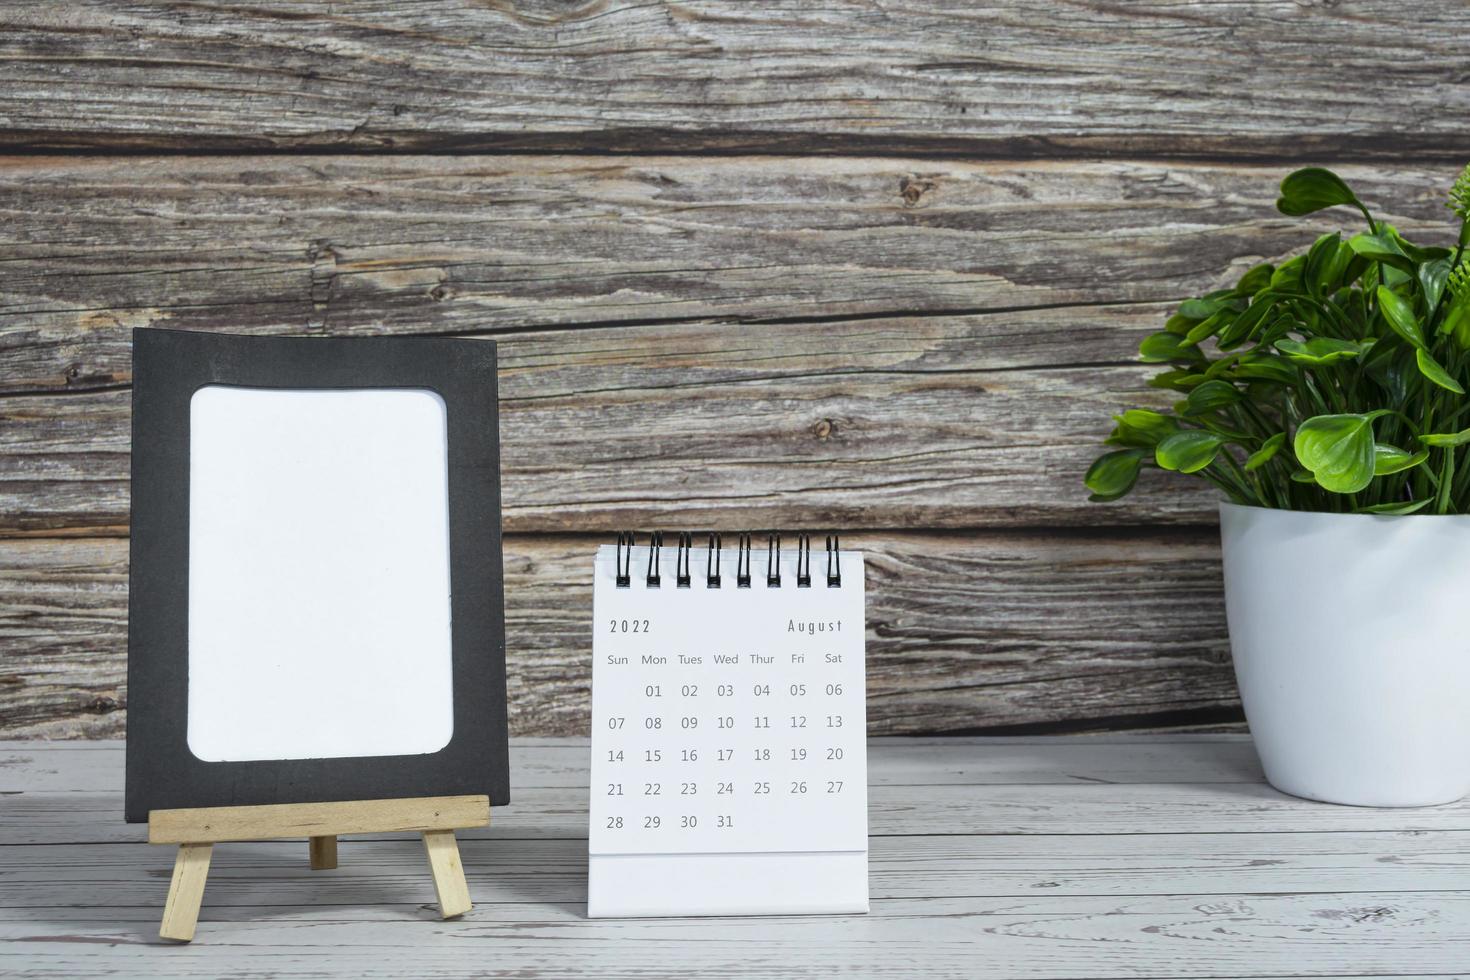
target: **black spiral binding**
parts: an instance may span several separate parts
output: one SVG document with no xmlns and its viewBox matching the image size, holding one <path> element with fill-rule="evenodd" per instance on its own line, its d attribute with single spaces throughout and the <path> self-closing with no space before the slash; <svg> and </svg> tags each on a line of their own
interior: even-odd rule
<svg viewBox="0 0 1470 980">
<path fill-rule="evenodd" d="M 810 536 L 802 533 L 798 538 L 797 584 L 798 588 L 809 588 L 811 584 L 810 559 Z"/>
<path fill-rule="evenodd" d="M 632 532 L 618 532 L 615 561 L 617 588 L 629 588 L 636 537 Z M 679 532 L 677 540 L 675 587 L 682 589 L 691 588 L 693 539 L 690 532 Z M 723 547 L 721 534 L 712 533 L 708 535 L 706 588 L 722 588 Z M 752 587 L 752 533 L 740 533 L 737 545 L 736 587 L 744 589 Z M 774 532 L 767 535 L 767 588 L 778 588 L 782 585 L 781 566 L 781 535 Z M 645 582 L 648 588 L 661 588 L 661 554 L 664 533 L 655 531 L 650 535 L 648 564 Z M 796 584 L 798 588 L 811 588 L 811 535 L 799 534 L 798 541 Z M 841 588 L 840 547 L 838 535 L 826 537 L 827 568 L 826 583 L 828 588 Z"/>
<path fill-rule="evenodd" d="M 616 559 L 616 587 L 621 588 L 628 588 L 631 584 L 631 569 L 635 536 L 630 532 L 620 532 L 618 536 Z"/>
<path fill-rule="evenodd" d="M 692 535 L 686 532 L 680 532 L 678 542 L 678 551 L 676 557 L 676 588 L 689 588 L 691 584 L 691 578 L 689 569 L 690 563 L 690 554 L 692 550 Z"/>
<path fill-rule="evenodd" d="M 707 588 L 719 589 L 721 584 L 722 544 L 721 537 L 717 534 L 710 534 L 707 558 Z"/>
<path fill-rule="evenodd" d="M 650 542 L 648 570 L 646 580 L 646 586 L 650 588 L 661 588 L 661 550 L 663 542 L 663 532 L 657 531 L 651 534 Z"/>
</svg>

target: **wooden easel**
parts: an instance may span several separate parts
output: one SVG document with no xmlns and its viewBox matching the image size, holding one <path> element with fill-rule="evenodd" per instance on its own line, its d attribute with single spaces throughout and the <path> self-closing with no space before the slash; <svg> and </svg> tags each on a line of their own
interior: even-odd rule
<svg viewBox="0 0 1470 980">
<path fill-rule="evenodd" d="M 488 825 L 490 821 L 489 797 L 481 795 L 337 802 L 156 810 L 149 813 L 149 843 L 180 846 L 160 927 L 161 938 L 185 942 L 193 940 L 214 843 L 308 836 L 311 869 L 318 870 L 337 868 L 337 835 L 404 831 L 421 832 L 443 919 L 462 915 L 472 908 L 454 831 Z"/>
</svg>

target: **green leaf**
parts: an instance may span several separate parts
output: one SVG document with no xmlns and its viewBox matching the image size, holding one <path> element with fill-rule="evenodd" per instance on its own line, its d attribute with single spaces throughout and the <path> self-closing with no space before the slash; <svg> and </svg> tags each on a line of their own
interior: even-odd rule
<svg viewBox="0 0 1470 980">
<path fill-rule="evenodd" d="M 1412 354 L 1413 348 L 1406 345 L 1394 334 L 1378 341 L 1362 362 L 1365 373 L 1387 393 L 1387 404 L 1401 404 L 1405 402 L 1411 381 L 1418 385 L 1419 375 Z"/>
<path fill-rule="evenodd" d="M 1140 358 L 1146 362 L 1166 362 L 1181 361 L 1196 362 L 1203 359 L 1203 354 L 1179 336 L 1165 331 L 1155 333 L 1144 339 L 1140 346 Z"/>
<path fill-rule="evenodd" d="M 1392 289 L 1396 289 L 1407 284 L 1415 281 L 1415 271 L 1418 265 L 1409 260 L 1409 264 L 1403 268 L 1389 265 L 1381 265 L 1377 266 L 1380 276 L 1381 284 L 1385 285 Z"/>
<path fill-rule="evenodd" d="M 1277 207 L 1281 213 L 1291 216 L 1299 216 L 1337 205 L 1353 205 L 1362 208 L 1361 204 L 1347 185 L 1335 173 L 1322 168 L 1310 167 L 1295 171 L 1282 180 Z"/>
<path fill-rule="evenodd" d="M 1415 264 L 1395 241 L 1389 238 L 1365 233 L 1353 237 L 1348 244 L 1356 253 L 1371 260 L 1380 262 L 1410 272 L 1414 272 Z"/>
<path fill-rule="evenodd" d="M 1317 416 L 1303 421 L 1297 428 L 1293 446 L 1296 457 L 1313 476 L 1318 485 L 1333 493 L 1354 493 L 1366 487 L 1373 479 L 1375 460 L 1372 420 L 1387 411 L 1381 410 L 1365 414 L 1342 414 Z"/>
<path fill-rule="evenodd" d="M 1204 375 L 1183 370 L 1172 369 L 1158 373 L 1146 383 L 1151 387 L 1186 392 L 1205 379 Z"/>
<path fill-rule="evenodd" d="M 1178 430 L 1179 424 L 1176 419 L 1149 410 L 1139 409 L 1131 409 L 1114 418 L 1118 425 L 1112 436 L 1107 440 L 1110 444 L 1129 446 L 1152 450 L 1160 440 Z"/>
<path fill-rule="evenodd" d="M 1168 318 L 1164 327 L 1164 331 L 1181 336 L 1185 336 L 1193 326 L 1199 322 L 1197 319 L 1186 317 L 1176 313 Z"/>
<path fill-rule="evenodd" d="M 1315 337 L 1304 343 L 1290 339 L 1279 340 L 1273 345 L 1295 363 L 1313 366 L 1327 365 L 1346 358 L 1357 357 L 1366 348 L 1354 342 L 1325 337 Z"/>
<path fill-rule="evenodd" d="M 1391 226 L 1386 226 L 1386 236 L 1392 239 L 1406 256 L 1418 266 L 1441 258 L 1446 258 L 1452 254 L 1450 250 L 1441 246 L 1418 246 L 1407 240 Z"/>
<path fill-rule="evenodd" d="M 1379 286 L 1375 294 L 1381 311 L 1390 327 L 1403 338 L 1422 350 L 1427 346 L 1422 329 L 1409 303 L 1386 286 Z"/>
<path fill-rule="evenodd" d="M 1412 514 L 1431 503 L 1433 498 L 1426 498 L 1418 501 L 1402 502 L 1391 502 L 1357 508 L 1354 512 L 1360 514 L 1398 515 Z"/>
<path fill-rule="evenodd" d="M 1197 429 L 1188 429 L 1177 432 L 1160 442 L 1155 452 L 1155 460 L 1161 468 L 1186 473 L 1194 473 L 1204 468 L 1214 461 L 1220 449 L 1227 441 L 1225 437 Z"/>
<path fill-rule="evenodd" d="M 1235 314 L 1227 310 L 1223 310 L 1214 314 L 1189 330 L 1185 338 L 1188 344 L 1197 345 L 1233 320 Z"/>
<path fill-rule="evenodd" d="M 1424 450 L 1412 454 L 1401 448 L 1385 444 L 1375 444 L 1374 476 L 1381 476 L 1404 471 L 1422 463 L 1428 458 L 1429 452 Z"/>
<path fill-rule="evenodd" d="M 1218 380 L 1208 380 L 1194 388 L 1188 395 L 1185 415 L 1198 415 L 1218 410 L 1239 401 L 1241 394 L 1235 386 L 1227 382 Z"/>
<path fill-rule="evenodd" d="M 1420 349 L 1415 352 L 1416 360 L 1420 373 L 1433 383 L 1456 394 L 1465 395 L 1465 390 L 1425 349 Z"/>
<path fill-rule="evenodd" d="M 1139 430 L 1162 436 L 1170 433 L 1177 428 L 1176 420 L 1156 411 L 1145 409 L 1128 409 L 1117 419 Z"/>
<path fill-rule="evenodd" d="M 1460 302 L 1451 308 L 1440 328 L 1440 332 L 1450 334 L 1457 345 L 1462 349 L 1470 349 L 1470 303 Z"/>
<path fill-rule="evenodd" d="M 1221 299 L 1212 299 L 1207 297 L 1190 299 L 1181 304 L 1177 311 L 1177 315 L 1198 321 L 1206 319 L 1225 307 L 1225 301 Z"/>
<path fill-rule="evenodd" d="M 1211 362 L 1204 373 L 1204 379 L 1212 379 L 1226 377 L 1237 362 L 1246 356 L 1246 352 L 1234 352 L 1221 357 Z"/>
<path fill-rule="evenodd" d="M 1262 466 L 1277 454 L 1285 442 L 1286 434 L 1282 432 L 1269 437 L 1263 444 L 1261 448 L 1250 454 L 1244 465 L 1245 471 L 1250 472 Z"/>
<path fill-rule="evenodd" d="M 1337 257 L 1341 239 L 1339 234 L 1331 233 L 1319 237 L 1307 253 L 1307 261 L 1303 270 L 1303 282 L 1315 293 L 1319 294 L 1331 291 L 1333 281 L 1347 260 L 1339 263 Z"/>
<path fill-rule="evenodd" d="M 1267 316 L 1275 307 L 1274 300 L 1267 298 L 1256 299 L 1244 312 L 1239 314 L 1219 331 L 1215 340 L 1220 350 L 1227 350 L 1237 346 L 1253 334 Z"/>
<path fill-rule="evenodd" d="M 1142 465 L 1142 454 L 1135 450 L 1121 450 L 1104 454 L 1093 462 L 1085 475 L 1084 484 L 1092 492 L 1091 501 L 1104 502 L 1118 499 L 1128 493 L 1135 484 Z"/>
<path fill-rule="evenodd" d="M 1425 297 L 1425 309 L 1434 312 L 1442 296 L 1452 268 L 1449 258 L 1440 258 L 1421 264 L 1417 271 L 1419 281 Z"/>
<path fill-rule="evenodd" d="M 1238 379 L 1272 382 L 1291 386 L 1298 382 L 1298 373 L 1284 357 L 1261 355 L 1241 360 L 1234 373 Z"/>
<path fill-rule="evenodd" d="M 1289 336 L 1300 325 L 1292 312 L 1283 312 L 1278 308 L 1265 326 L 1259 333 L 1257 340 L 1258 348 L 1269 348 L 1274 346 L 1275 341 Z"/>
<path fill-rule="evenodd" d="M 1470 443 L 1470 427 L 1455 433 L 1435 433 L 1418 436 L 1418 441 L 1424 445 L 1439 448 L 1451 448 Z"/>
<path fill-rule="evenodd" d="M 1366 291 L 1378 283 L 1368 284 L 1366 275 L 1371 271 L 1376 274 L 1376 268 L 1370 260 L 1354 251 L 1348 243 L 1344 243 L 1343 252 L 1347 258 L 1347 263 L 1342 272 L 1341 281 L 1345 286 Z"/>
<path fill-rule="evenodd" d="M 1271 263 L 1263 263 L 1253 267 L 1244 274 L 1237 283 L 1235 290 L 1239 295 L 1253 295 L 1269 285 L 1274 269 Z"/>
<path fill-rule="evenodd" d="M 1270 285 L 1274 288 L 1291 289 L 1300 285 L 1302 271 L 1306 262 L 1306 255 L 1299 255 L 1288 260 L 1276 268 L 1272 275 Z"/>
</svg>

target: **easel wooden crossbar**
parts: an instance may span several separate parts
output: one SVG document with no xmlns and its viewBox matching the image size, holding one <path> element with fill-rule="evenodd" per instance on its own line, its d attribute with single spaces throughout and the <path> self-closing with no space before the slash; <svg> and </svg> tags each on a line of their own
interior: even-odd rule
<svg viewBox="0 0 1470 980">
<path fill-rule="evenodd" d="M 156 810 L 149 813 L 149 843 L 179 845 L 179 849 L 160 929 L 160 937 L 187 943 L 194 936 L 214 843 L 308 837 L 311 868 L 318 871 L 337 867 L 337 835 L 415 831 L 422 834 L 442 916 L 448 918 L 464 914 L 472 908 L 454 831 L 490 824 L 490 803 L 486 795 L 335 802 Z"/>
</svg>

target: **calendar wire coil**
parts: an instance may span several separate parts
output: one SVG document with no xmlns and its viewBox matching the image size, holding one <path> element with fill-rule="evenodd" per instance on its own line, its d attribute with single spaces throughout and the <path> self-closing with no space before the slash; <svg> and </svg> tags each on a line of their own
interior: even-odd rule
<svg viewBox="0 0 1470 980">
<path fill-rule="evenodd" d="M 656 588 L 661 587 L 661 550 L 663 542 L 663 533 L 658 531 L 651 533 L 648 568 L 646 579 L 646 585 L 650 588 Z"/>
<path fill-rule="evenodd" d="M 692 535 L 687 532 L 681 532 L 678 537 L 678 548 L 676 558 L 676 588 L 689 588 L 691 584 L 691 578 L 689 569 L 690 559 L 690 553 L 692 549 Z"/>
<path fill-rule="evenodd" d="M 616 571 L 616 587 L 630 588 L 633 556 L 636 539 L 634 532 L 624 531 L 617 534 Z M 692 532 L 678 532 L 674 584 L 679 589 L 689 588 L 692 582 L 691 561 L 694 546 Z M 708 533 L 706 588 L 719 589 L 723 583 L 723 542 L 720 533 Z M 750 588 L 752 583 L 752 532 L 741 532 L 737 538 L 736 588 Z M 782 535 L 774 531 L 767 534 L 767 558 L 766 583 L 768 588 L 782 587 L 781 563 Z M 812 587 L 811 558 L 811 535 L 800 533 L 797 537 L 797 557 L 796 588 Z M 648 588 L 661 588 L 661 557 L 664 532 L 656 531 L 650 534 L 648 563 L 645 581 Z M 828 535 L 826 539 L 826 587 L 842 588 L 840 544 L 838 535 Z"/>
<path fill-rule="evenodd" d="M 716 589 L 721 588 L 722 543 L 720 535 L 711 533 L 709 539 L 707 558 L 707 588 Z"/>
<path fill-rule="evenodd" d="M 621 588 L 627 588 L 631 586 L 631 572 L 632 554 L 635 541 L 633 532 L 620 532 L 618 536 L 616 559 L 616 587 Z"/>
<path fill-rule="evenodd" d="M 738 588 L 751 588 L 751 559 L 750 555 L 751 547 L 751 535 L 747 533 L 741 533 L 738 538 L 737 563 L 737 571 L 736 580 Z"/>
<path fill-rule="evenodd" d="M 840 558 L 840 548 L 837 534 L 827 537 L 827 584 L 829 588 L 841 588 Z"/>
</svg>

